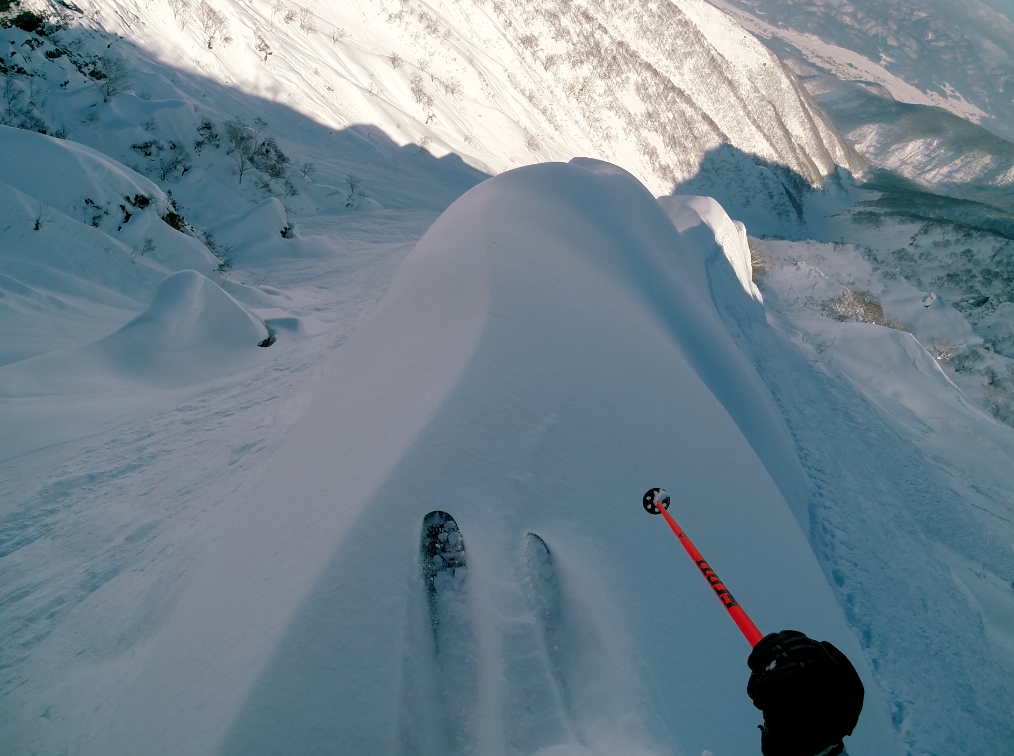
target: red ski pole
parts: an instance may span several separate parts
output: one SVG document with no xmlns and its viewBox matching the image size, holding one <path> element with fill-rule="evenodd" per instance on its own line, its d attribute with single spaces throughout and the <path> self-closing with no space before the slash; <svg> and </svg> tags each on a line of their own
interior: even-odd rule
<svg viewBox="0 0 1014 756">
<path fill-rule="evenodd" d="M 755 646 L 763 637 L 761 633 L 690 540 L 667 510 L 670 504 L 670 497 L 663 489 L 654 488 L 644 493 L 643 506 L 648 513 L 655 515 L 662 514 L 670 527 L 697 566 L 751 646 Z"/>
</svg>

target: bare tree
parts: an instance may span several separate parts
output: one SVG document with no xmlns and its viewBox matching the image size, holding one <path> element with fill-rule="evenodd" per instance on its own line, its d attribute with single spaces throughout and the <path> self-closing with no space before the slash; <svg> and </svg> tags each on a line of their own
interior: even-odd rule
<svg viewBox="0 0 1014 756">
<path fill-rule="evenodd" d="M 301 30 L 308 34 L 317 32 L 317 28 L 316 21 L 312 12 L 308 7 L 300 7 L 299 12 L 299 25 Z"/>
<path fill-rule="evenodd" d="M 4 122 L 7 124 L 13 124 L 15 117 L 18 113 L 17 108 L 17 102 L 21 92 L 14 74 L 8 72 L 5 76 L 3 90 L 3 96 L 6 104 Z"/>
<path fill-rule="evenodd" d="M 345 28 L 341 27 L 337 27 L 332 30 L 331 37 L 333 44 L 336 44 L 347 36 L 347 32 Z"/>
<path fill-rule="evenodd" d="M 178 169 L 181 177 L 184 174 L 190 169 L 188 152 L 184 148 L 174 143 L 170 144 L 171 149 L 170 154 L 165 158 L 160 158 L 159 171 L 159 176 L 162 181 L 173 181 L 177 178 L 175 174 Z"/>
<path fill-rule="evenodd" d="M 361 179 L 357 176 L 353 174 L 349 174 L 346 178 L 347 183 L 349 187 L 349 193 L 346 202 L 346 207 L 350 208 L 357 209 L 361 206 L 362 198 L 362 194 L 360 190 L 362 183 Z"/>
<path fill-rule="evenodd" d="M 225 15 L 211 7 L 206 0 L 201 0 L 196 13 L 196 17 L 205 37 L 208 49 L 213 49 L 215 40 L 218 39 L 224 42 L 227 38 L 227 30 L 228 24 Z"/>
<path fill-rule="evenodd" d="M 257 42 L 256 49 L 259 54 L 263 55 L 263 62 L 267 62 L 269 56 L 273 54 L 267 41 L 259 34 L 257 36 Z"/>
<path fill-rule="evenodd" d="M 106 103 L 113 97 L 125 91 L 130 82 L 130 71 L 125 61 L 120 57 L 107 53 L 102 59 L 99 66 L 99 71 L 102 75 L 101 84 L 103 92 L 103 98 Z"/>
<path fill-rule="evenodd" d="M 257 144 L 254 132 L 237 116 L 234 120 L 225 123 L 228 140 L 232 146 L 227 152 L 234 159 L 240 183 L 242 183 L 244 173 L 250 167 L 250 158 Z"/>
<path fill-rule="evenodd" d="M 173 12 L 174 17 L 180 25 L 181 30 L 185 28 L 190 16 L 190 5 L 189 0 L 168 0 L 169 6 Z"/>
</svg>

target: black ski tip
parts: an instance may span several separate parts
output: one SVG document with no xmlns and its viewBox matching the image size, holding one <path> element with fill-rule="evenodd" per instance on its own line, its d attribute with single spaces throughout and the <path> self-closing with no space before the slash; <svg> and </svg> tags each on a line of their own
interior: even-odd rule
<svg viewBox="0 0 1014 756">
<path fill-rule="evenodd" d="M 659 502 L 667 511 L 670 505 L 670 497 L 664 489 L 656 487 L 649 490 L 644 494 L 642 504 L 646 512 L 653 515 L 657 515 L 661 514 L 661 510 L 658 505 Z"/>
<path fill-rule="evenodd" d="M 466 568 L 465 546 L 456 522 L 450 514 L 439 510 L 431 512 L 424 517 L 420 546 L 420 551 L 423 574 L 429 588 L 432 588 L 436 573 L 443 571 L 450 571 L 452 575 L 456 569 Z"/>
<path fill-rule="evenodd" d="M 538 547 L 545 551 L 546 555 L 550 553 L 549 549 L 544 540 L 537 534 L 533 532 L 528 532 L 527 535 L 528 545 Z"/>
</svg>

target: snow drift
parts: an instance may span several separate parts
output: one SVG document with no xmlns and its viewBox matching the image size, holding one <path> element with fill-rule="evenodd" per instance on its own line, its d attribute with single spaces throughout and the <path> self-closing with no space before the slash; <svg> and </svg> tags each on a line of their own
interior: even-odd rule
<svg viewBox="0 0 1014 756">
<path fill-rule="evenodd" d="M 132 383 L 168 387 L 209 379 L 248 364 L 258 357 L 257 345 L 269 337 L 266 327 L 216 284 L 195 271 L 182 271 L 165 278 L 147 309 L 115 332 L 91 344 L 46 354 L 1 368 L 5 395 L 21 397 L 44 394 L 116 393 Z"/>
<path fill-rule="evenodd" d="M 187 382 L 210 376 L 256 357 L 256 346 L 268 338 L 266 327 L 216 284 L 195 271 L 182 271 L 172 275 L 162 283 L 148 309 L 118 331 L 95 345 L 120 373 L 155 383 Z"/>
<path fill-rule="evenodd" d="M 775 479 L 789 480 L 795 461 L 758 378 L 725 331 L 709 296 L 704 251 L 686 244 L 654 199 L 628 173 L 600 162 L 522 168 L 476 186 L 445 212 L 406 259 L 385 299 L 339 353 L 306 415 L 265 470 L 257 490 L 228 507 L 205 537 L 216 545 L 195 565 L 170 614 L 140 643 L 104 660 L 75 662 L 58 694 L 67 708 L 89 699 L 91 716 L 75 722 L 81 753 L 258 754 L 285 752 L 379 754 L 452 752 L 494 754 L 746 753 L 756 750 L 758 715 L 745 695 L 747 646 L 662 522 L 640 510 L 640 496 L 647 487 L 665 484 L 674 495 L 674 512 L 763 631 L 793 626 L 838 644 L 855 660 L 867 683 L 867 708 L 854 739 L 858 752 L 898 754 L 895 736 L 857 644 Z M 464 663 L 435 656 L 418 561 L 421 518 L 438 508 L 454 514 L 467 545 L 470 658 Z M 443 750 L 423 733 L 440 711 L 421 679 L 421 670 L 452 664 L 474 695 L 461 717 L 462 740 Z M 566 649 L 543 642 L 550 633 L 532 600 L 529 532 L 541 535 L 553 556 L 559 582 L 558 627 Z M 28 683 L 12 695 L 24 717 L 38 717 L 51 694 Z M 59 723 L 31 743 L 62 742 Z"/>
</svg>

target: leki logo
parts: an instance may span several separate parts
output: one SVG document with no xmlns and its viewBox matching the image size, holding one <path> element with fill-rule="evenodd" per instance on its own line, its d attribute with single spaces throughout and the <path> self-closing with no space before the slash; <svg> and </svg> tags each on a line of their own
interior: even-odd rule
<svg viewBox="0 0 1014 756">
<path fill-rule="evenodd" d="M 715 592 L 728 610 L 738 605 L 736 601 L 717 575 L 703 559 L 695 562 L 700 570 Z"/>
</svg>

